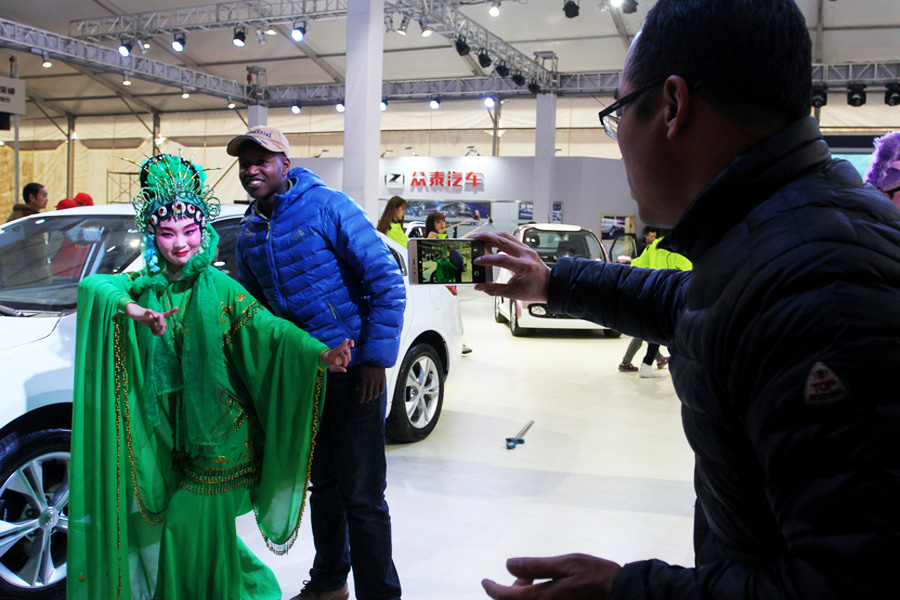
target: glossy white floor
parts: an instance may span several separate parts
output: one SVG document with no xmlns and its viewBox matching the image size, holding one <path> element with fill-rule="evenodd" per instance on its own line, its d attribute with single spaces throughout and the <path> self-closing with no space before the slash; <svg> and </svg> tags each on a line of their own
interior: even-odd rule
<svg viewBox="0 0 900 600">
<path fill-rule="evenodd" d="M 485 577 L 509 583 L 504 561 L 511 556 L 547 556 L 577 551 L 597 555 L 622 563 L 647 558 L 659 558 L 675 564 L 692 565 L 691 526 L 694 497 L 692 485 L 693 458 L 681 428 L 678 402 L 667 372 L 664 378 L 646 379 L 616 370 L 630 338 L 606 339 L 595 333 L 550 331 L 526 338 L 512 338 L 507 327 L 493 322 L 492 299 L 470 289 L 460 289 L 466 342 L 474 351 L 460 360 L 448 381 L 442 415 L 434 433 L 418 444 L 388 446 L 388 496 L 393 522 L 394 557 L 406 600 L 452 600 L 486 598 L 479 581 Z M 251 515 L 240 518 L 239 531 L 250 547 L 274 569 L 287 599 L 295 595 L 308 574 L 314 552 L 308 522 L 302 526 L 300 537 L 289 554 L 278 558 L 265 549 Z M 522 445 L 508 451 L 504 439 L 517 433 L 528 420 L 535 420 Z"/>
</svg>

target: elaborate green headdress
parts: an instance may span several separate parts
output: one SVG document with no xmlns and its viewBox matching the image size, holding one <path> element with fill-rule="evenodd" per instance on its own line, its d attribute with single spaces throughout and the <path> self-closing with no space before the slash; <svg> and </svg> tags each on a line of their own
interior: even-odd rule
<svg viewBox="0 0 900 600">
<path fill-rule="evenodd" d="M 206 169 L 182 157 L 169 154 L 162 154 L 148 158 L 140 166 L 140 180 L 141 190 L 133 199 L 136 226 L 142 231 L 152 234 L 160 221 L 172 218 L 179 219 L 187 217 L 192 218 L 203 228 L 209 220 L 214 219 L 220 213 L 220 202 L 214 195 L 213 189 L 206 184 Z"/>
</svg>

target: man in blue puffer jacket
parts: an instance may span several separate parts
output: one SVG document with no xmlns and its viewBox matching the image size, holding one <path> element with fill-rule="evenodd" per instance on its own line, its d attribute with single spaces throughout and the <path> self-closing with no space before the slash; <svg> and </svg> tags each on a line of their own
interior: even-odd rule
<svg viewBox="0 0 900 600">
<path fill-rule="evenodd" d="M 287 138 L 275 127 L 257 126 L 230 141 L 227 152 L 239 158 L 239 178 L 253 200 L 243 220 L 237 243 L 238 280 L 264 305 L 326 344 L 347 338 L 356 341 L 348 373 L 328 373 L 324 412 L 318 431 L 310 477 L 311 522 L 316 551 L 310 578 L 297 598 L 316 600 L 346 600 L 349 594 L 346 579 L 352 566 L 357 597 L 375 600 L 399 600 L 402 591 L 392 559 L 390 517 L 385 497 L 386 463 L 384 446 L 385 372 L 397 359 L 405 302 L 405 287 L 399 266 L 360 206 L 345 194 L 325 186 L 319 177 L 304 168 L 290 169 L 290 150 Z"/>
<path fill-rule="evenodd" d="M 849 163 L 832 159 L 815 120 L 810 116 L 811 56 L 807 27 L 793 0 L 658 0 L 628 53 L 619 87 L 620 99 L 600 114 L 607 132 L 619 142 L 631 191 L 644 222 L 673 229 L 662 245 L 691 259 L 694 271 L 652 270 L 563 258 L 549 271 L 529 247 L 493 233 L 476 235 L 507 253 L 478 259 L 481 264 L 502 266 L 515 272 L 508 284 L 479 286 L 490 294 L 548 302 L 550 310 L 589 320 L 670 347 L 672 380 L 681 401 L 684 432 L 695 454 L 694 569 L 648 559 L 624 565 L 588 555 L 511 559 L 506 565 L 519 584 L 507 587 L 485 579 L 484 589 L 495 599 L 564 600 L 703 600 L 900 599 L 900 392 L 900 210 L 862 180 Z"/>
</svg>

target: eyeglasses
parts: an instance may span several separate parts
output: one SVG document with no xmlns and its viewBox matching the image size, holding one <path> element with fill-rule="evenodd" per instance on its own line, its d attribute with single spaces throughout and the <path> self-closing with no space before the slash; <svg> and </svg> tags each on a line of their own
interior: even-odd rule
<svg viewBox="0 0 900 600">
<path fill-rule="evenodd" d="M 599 112 L 599 118 L 603 126 L 605 132 L 612 140 L 617 140 L 617 133 L 620 117 L 617 113 L 626 105 L 632 102 L 643 93 L 664 82 L 667 78 L 663 78 L 654 81 L 631 92 Z"/>
</svg>

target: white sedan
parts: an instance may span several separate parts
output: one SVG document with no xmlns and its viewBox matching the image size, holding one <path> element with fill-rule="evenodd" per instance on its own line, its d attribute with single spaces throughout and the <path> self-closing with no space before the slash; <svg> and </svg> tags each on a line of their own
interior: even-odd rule
<svg viewBox="0 0 900 600">
<path fill-rule="evenodd" d="M 77 283 L 92 273 L 117 273 L 141 269 L 140 234 L 134 228 L 134 214 L 130 203 L 46 212 L 0 226 L 0 447 L 0 598 L 65 599 L 68 473 L 75 336 Z M 405 248 L 383 237 L 397 260 L 407 284 L 407 303 L 397 365 L 387 371 L 388 414 L 384 429 L 389 440 L 408 442 L 424 439 L 439 421 L 446 377 L 462 349 L 462 323 L 455 288 L 446 286 L 409 286 Z M 236 277 L 234 246 L 246 206 L 224 205 L 214 224 L 221 237 L 215 266 Z"/>
</svg>

